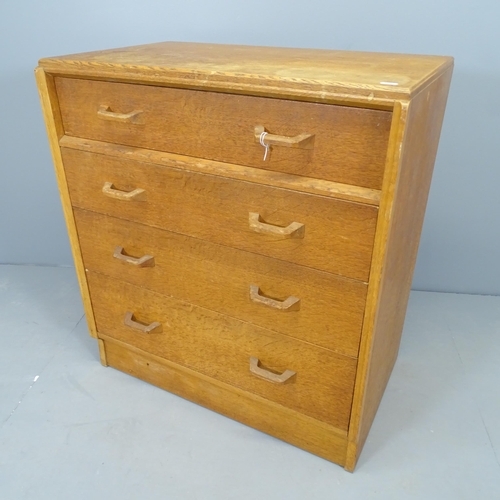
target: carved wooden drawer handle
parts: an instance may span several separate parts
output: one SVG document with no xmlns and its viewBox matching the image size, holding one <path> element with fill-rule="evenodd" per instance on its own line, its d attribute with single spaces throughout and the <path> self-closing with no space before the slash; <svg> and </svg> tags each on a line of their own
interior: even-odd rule
<svg viewBox="0 0 500 500">
<path fill-rule="evenodd" d="M 254 357 L 250 357 L 250 372 L 259 377 L 271 382 L 283 384 L 294 376 L 296 372 L 287 369 L 281 374 L 277 374 L 265 369 L 261 368 L 259 365 L 260 362 L 258 358 Z"/>
<path fill-rule="evenodd" d="M 265 144 L 270 146 L 273 145 L 280 146 L 303 149 L 314 149 L 314 141 L 315 135 L 305 133 L 292 137 L 277 135 L 266 133 L 264 140 Z M 264 126 L 258 125 L 260 126 L 255 126 L 254 133 L 255 142 L 261 143 L 261 136 L 265 131 Z"/>
<path fill-rule="evenodd" d="M 124 201 L 146 201 L 146 190 L 139 188 L 137 188 L 132 191 L 128 192 L 119 190 L 113 187 L 113 183 L 109 182 L 105 182 L 102 191 L 106 196 L 116 199 Z"/>
<path fill-rule="evenodd" d="M 293 222 L 286 227 L 282 227 L 269 224 L 262 222 L 259 214 L 250 212 L 249 215 L 249 228 L 255 232 L 279 236 L 285 239 L 292 238 L 300 239 L 304 238 L 305 230 L 304 224 L 296 222 Z"/>
<path fill-rule="evenodd" d="M 272 308 L 277 309 L 281 311 L 294 311 L 299 310 L 300 306 L 300 298 L 293 296 L 289 296 L 286 300 L 282 301 L 277 300 L 266 297 L 260 294 L 260 290 L 258 286 L 254 285 L 250 285 L 250 299 L 256 303 L 265 305 Z"/>
<path fill-rule="evenodd" d="M 135 110 L 128 113 L 119 113 L 111 111 L 110 107 L 106 105 L 101 105 L 97 113 L 98 117 L 103 119 L 125 123 L 135 123 L 138 116 L 144 112 L 141 110 Z"/>
<path fill-rule="evenodd" d="M 153 322 L 148 325 L 143 324 L 138 322 L 133 319 L 134 316 L 132 312 L 127 311 L 124 318 L 124 322 L 125 326 L 135 329 L 147 334 L 152 333 L 162 333 L 162 327 L 161 323 L 157 322 Z"/>
<path fill-rule="evenodd" d="M 124 248 L 120 246 L 116 246 L 113 255 L 114 259 L 115 258 L 122 261 L 137 267 L 154 267 L 155 264 L 154 257 L 150 255 L 145 255 L 139 258 L 134 257 L 124 254 Z"/>
</svg>

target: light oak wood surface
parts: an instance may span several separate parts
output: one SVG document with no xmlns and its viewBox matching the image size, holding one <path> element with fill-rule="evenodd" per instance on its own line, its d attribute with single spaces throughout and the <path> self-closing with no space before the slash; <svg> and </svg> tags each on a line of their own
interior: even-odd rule
<svg viewBox="0 0 500 500">
<path fill-rule="evenodd" d="M 151 149 L 295 174 L 376 189 L 381 187 L 391 116 L 390 112 L 294 101 L 215 93 L 74 79 L 55 78 L 65 133 L 72 136 Z M 313 147 L 309 149 L 283 147 L 274 144 L 264 162 L 265 149 L 254 138 L 256 126 L 261 126 L 271 134 L 290 137 L 305 133 L 314 135 Z M 113 120 L 108 112 L 107 119 L 102 119 L 98 112 L 103 104 L 120 117 Z M 123 116 L 136 112 L 136 118 L 124 120 Z"/>
<path fill-rule="evenodd" d="M 91 336 L 97 337 L 97 331 L 82 258 L 70 198 L 66 175 L 59 146 L 59 140 L 64 134 L 57 95 L 55 89 L 54 78 L 46 73 L 42 68 L 36 68 L 35 73 L 36 81 L 38 89 L 50 147 L 60 196 L 64 215 L 68 231 L 72 254 L 83 302 L 87 322 Z"/>
<path fill-rule="evenodd" d="M 89 327 L 98 340 L 101 361 L 337 463 L 353 472 L 367 436 L 397 356 L 425 208 L 453 66 L 451 57 L 166 42 L 41 60 L 37 80 Z"/>
<path fill-rule="evenodd" d="M 380 201 L 380 190 L 372 189 L 303 176 L 265 170 L 227 163 L 208 160 L 146 149 L 126 146 L 67 136 L 63 136 L 59 142 L 61 147 L 75 149 L 92 153 L 102 154 L 117 158 L 123 158 L 186 170 L 215 175 L 227 178 L 240 180 L 307 193 L 330 197 L 338 199 L 371 205 L 378 206 Z"/>
<path fill-rule="evenodd" d="M 74 212 L 80 237 L 85 268 L 195 304 L 335 351 L 351 357 L 357 357 L 366 296 L 366 284 L 285 262 L 142 225 L 75 208 Z M 252 302 L 250 289 L 252 285 L 260 287 L 260 293 L 274 300 L 283 301 L 293 295 L 300 299 L 299 308 L 281 311 L 268 305 Z M 150 255 L 154 260 L 154 265 L 139 267 L 114 256 L 117 245 L 132 259 Z"/>
<path fill-rule="evenodd" d="M 356 393 L 351 420 L 346 468 L 352 471 L 363 447 L 397 357 L 403 327 L 427 200 L 452 73 L 451 68 L 443 77 L 435 80 L 409 103 L 398 105 L 398 115 L 393 126 L 393 145 L 389 156 L 375 250 L 360 356 L 360 368 L 357 373 Z M 424 152 L 421 144 L 427 145 Z"/>
<path fill-rule="evenodd" d="M 351 404 L 356 364 L 356 360 L 336 354 L 332 352 L 214 312 L 209 310 L 92 272 L 87 273 L 97 324 L 98 332 L 112 337 L 145 351 L 152 353 L 221 381 L 271 400 L 343 430 L 347 430 Z M 275 384 L 254 375 L 250 370 L 250 357 L 258 358 L 266 370 L 280 374 L 288 369 L 296 372 L 296 376 L 289 383 Z M 125 315 L 128 311 L 133 312 L 136 321 L 145 325 L 157 322 L 162 325 L 161 333 L 143 333 L 124 324 Z"/>
<path fill-rule="evenodd" d="M 364 281 L 368 280 L 375 228 L 378 211 L 375 207 L 316 196 L 208 175 L 137 162 L 121 158 L 114 158 L 63 148 L 62 153 L 72 202 L 74 206 L 157 227 L 325 271 Z M 249 213 L 258 213 L 265 223 L 285 227 L 294 222 L 305 224 L 305 234 L 303 239 L 285 239 L 272 234 L 257 233 L 250 228 Z M 116 189 L 129 192 L 139 188 L 146 190 L 145 201 L 132 202 L 119 200 L 103 195 L 102 189 L 106 182 L 112 182 Z"/>
<path fill-rule="evenodd" d="M 106 350 L 109 365 L 126 373 L 132 375 L 236 420 L 276 437 L 340 465 L 344 465 L 347 445 L 347 432 L 261 397 L 204 375 L 155 355 L 138 349 L 105 335 L 100 335 Z"/>
<path fill-rule="evenodd" d="M 453 65 L 452 57 L 330 50 L 173 42 L 151 44 L 42 59 L 39 64 L 54 74 L 81 76 L 94 79 L 131 81 L 158 85 L 219 90 L 229 92 L 259 95 L 284 96 L 320 102 L 346 102 L 350 104 L 372 107 L 383 106 L 391 109 L 395 100 L 412 98 L 431 79 Z"/>
</svg>

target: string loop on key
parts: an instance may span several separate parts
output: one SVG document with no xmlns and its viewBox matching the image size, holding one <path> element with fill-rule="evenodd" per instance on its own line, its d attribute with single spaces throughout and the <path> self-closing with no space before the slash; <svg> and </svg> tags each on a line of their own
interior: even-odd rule
<svg viewBox="0 0 500 500">
<path fill-rule="evenodd" d="M 270 145 L 265 143 L 264 140 L 265 137 L 268 133 L 264 131 L 260 135 L 260 140 L 259 138 L 260 143 L 265 149 L 265 151 L 263 161 L 267 161 L 266 160 L 270 146 Z"/>
</svg>

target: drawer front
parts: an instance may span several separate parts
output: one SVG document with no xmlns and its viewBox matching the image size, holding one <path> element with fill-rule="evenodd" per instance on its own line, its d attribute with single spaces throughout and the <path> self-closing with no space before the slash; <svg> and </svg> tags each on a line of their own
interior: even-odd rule
<svg viewBox="0 0 500 500">
<path fill-rule="evenodd" d="M 247 252 L 135 223 L 79 209 L 74 209 L 85 268 L 201 306 L 335 351 L 353 357 L 357 357 L 366 296 L 366 285 L 360 282 Z"/>
<path fill-rule="evenodd" d="M 313 346 L 187 303 L 95 273 L 88 272 L 89 285 L 98 331 L 128 344 L 252 393 L 256 394 L 344 430 L 347 429 L 354 384 L 356 361 L 336 354 L 328 350 Z M 162 326 L 150 333 L 144 333 L 135 327 L 124 325 L 126 312 L 135 313 L 131 321 L 148 324 L 157 322 Z M 271 382 L 264 377 L 274 378 L 272 374 L 282 374 L 286 382 Z M 250 372 L 251 357 L 258 359 L 257 374 Z"/>
<path fill-rule="evenodd" d="M 368 280 L 377 213 L 376 207 L 343 201 L 209 175 L 62 148 L 63 158 L 72 202 L 74 206 L 161 228 L 206 240 L 364 281 Z M 111 182 L 115 189 L 137 193 L 136 188 L 145 191 L 131 200 L 114 198 L 103 193 L 103 185 Z M 277 234 L 281 230 L 272 226 L 286 227 L 289 234 Z M 258 221 L 250 220 L 250 214 L 259 214 Z M 303 224 L 303 228 L 295 231 L 293 223 Z"/>
<path fill-rule="evenodd" d="M 347 433 L 278 404 L 237 388 L 216 381 L 197 372 L 139 350 L 101 334 L 105 348 L 107 364 L 122 371 L 238 421 L 341 465 L 345 464 L 347 448 Z"/>
<path fill-rule="evenodd" d="M 391 113 L 386 111 L 210 92 L 74 79 L 56 78 L 56 84 L 64 127 L 67 135 L 157 150 L 267 169 L 377 189 L 381 188 L 388 143 Z M 256 138 L 256 129 L 260 125 L 269 133 L 267 141 L 275 143 L 264 161 L 264 149 Z"/>
</svg>

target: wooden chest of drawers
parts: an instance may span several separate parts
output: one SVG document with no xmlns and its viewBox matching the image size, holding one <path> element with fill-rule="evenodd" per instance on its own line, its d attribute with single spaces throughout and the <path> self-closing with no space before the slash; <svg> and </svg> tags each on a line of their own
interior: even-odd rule
<svg viewBox="0 0 500 500">
<path fill-rule="evenodd" d="M 40 60 L 36 75 L 90 332 L 98 340 L 102 363 L 133 375 L 353 470 L 377 409 L 397 355 L 428 192 L 453 65 L 452 58 L 440 57 L 180 43 L 171 42 Z"/>
</svg>

